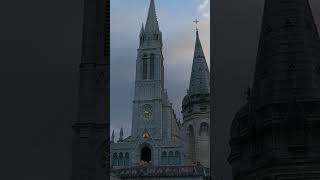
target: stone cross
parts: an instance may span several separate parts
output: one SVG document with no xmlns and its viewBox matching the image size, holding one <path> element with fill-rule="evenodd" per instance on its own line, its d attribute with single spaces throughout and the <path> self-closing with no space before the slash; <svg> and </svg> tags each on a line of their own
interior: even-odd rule
<svg viewBox="0 0 320 180">
<path fill-rule="evenodd" d="M 196 28 L 198 31 L 198 26 L 197 25 L 199 21 L 196 19 L 196 20 L 192 22 L 196 23 Z"/>
</svg>

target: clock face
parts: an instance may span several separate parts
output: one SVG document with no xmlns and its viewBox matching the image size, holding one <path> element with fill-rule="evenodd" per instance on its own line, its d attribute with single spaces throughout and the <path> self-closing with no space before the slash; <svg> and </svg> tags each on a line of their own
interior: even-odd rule
<svg viewBox="0 0 320 180">
<path fill-rule="evenodd" d="M 143 106 L 142 109 L 142 114 L 144 119 L 146 120 L 150 120 L 150 119 L 152 115 L 152 106 L 148 104 L 147 104 Z"/>
</svg>

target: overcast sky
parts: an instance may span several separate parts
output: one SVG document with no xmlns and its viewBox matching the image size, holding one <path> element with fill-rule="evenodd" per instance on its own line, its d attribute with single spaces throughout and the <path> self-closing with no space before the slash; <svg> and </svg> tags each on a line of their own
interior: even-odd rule
<svg viewBox="0 0 320 180">
<path fill-rule="evenodd" d="M 195 41 L 195 31 L 196 27 L 193 21 L 197 19 L 200 21 L 198 26 L 200 36 L 208 65 L 210 65 L 210 14 L 209 10 L 210 0 L 155 0 L 156 11 L 160 28 L 163 35 L 163 48 L 165 72 L 165 87 L 168 91 L 169 98 L 173 104 L 177 117 L 182 119 L 181 114 L 181 103 L 183 98 L 186 94 L 189 84 Z M 124 136 L 130 136 L 132 116 L 132 103 L 134 90 L 135 66 L 139 41 L 139 34 L 142 23 L 145 23 L 147 17 L 150 0 L 141 0 L 137 1 L 127 0 L 111 0 L 111 129 L 115 129 L 117 139 L 122 125 L 124 129 Z M 130 17 L 125 13 L 130 12 Z"/>
</svg>

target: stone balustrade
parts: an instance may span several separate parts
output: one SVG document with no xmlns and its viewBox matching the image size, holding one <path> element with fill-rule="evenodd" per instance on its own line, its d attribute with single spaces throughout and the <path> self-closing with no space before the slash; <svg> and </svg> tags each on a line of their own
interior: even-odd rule
<svg viewBox="0 0 320 180">
<path fill-rule="evenodd" d="M 210 175 L 210 169 L 206 168 L 201 165 L 183 166 L 156 166 L 147 165 L 143 166 L 139 166 L 127 168 L 119 169 L 113 169 L 112 172 L 115 176 L 122 178 L 143 177 L 191 177 L 195 176 L 202 177 L 206 179 L 209 179 Z"/>
</svg>

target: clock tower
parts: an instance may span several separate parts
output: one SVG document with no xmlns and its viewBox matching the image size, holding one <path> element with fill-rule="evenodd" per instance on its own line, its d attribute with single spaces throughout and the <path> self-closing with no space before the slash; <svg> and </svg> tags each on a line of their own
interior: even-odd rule
<svg viewBox="0 0 320 180">
<path fill-rule="evenodd" d="M 136 67 L 135 90 L 133 104 L 132 136 L 135 138 L 141 136 L 146 129 L 153 139 L 161 139 L 161 132 L 162 118 L 162 109 L 164 94 L 164 84 L 163 75 L 164 69 L 163 65 L 162 42 L 162 34 L 159 28 L 155 8 L 154 0 L 151 0 L 147 20 L 145 26 L 142 23 L 141 31 L 139 37 L 140 41 L 138 50 L 137 51 Z"/>
</svg>

